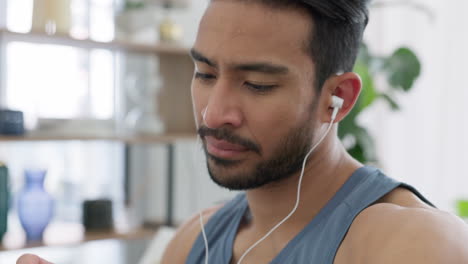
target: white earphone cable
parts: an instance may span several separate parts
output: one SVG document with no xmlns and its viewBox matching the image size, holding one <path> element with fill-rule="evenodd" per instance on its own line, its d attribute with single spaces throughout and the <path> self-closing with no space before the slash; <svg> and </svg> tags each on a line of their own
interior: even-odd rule
<svg viewBox="0 0 468 264">
<path fill-rule="evenodd" d="M 208 264 L 209 262 L 209 248 L 208 241 L 206 233 L 204 226 L 203 214 L 202 211 L 199 211 L 199 221 L 201 228 L 201 230 L 205 246 L 205 264 Z M 200 143 L 200 137 L 197 137 L 196 144 L 197 145 L 201 144 Z M 205 118 L 205 117 L 203 114 L 203 118 Z"/>
<path fill-rule="evenodd" d="M 295 205 L 291 212 L 282 220 L 276 225 L 266 234 L 261 238 L 245 251 L 243 255 L 238 259 L 240 260 L 236 263 L 241 264 L 242 260 L 246 257 L 248 253 L 267 238 L 278 228 L 292 216 L 296 211 L 299 205 L 300 199 L 300 190 L 307 160 L 309 156 L 320 144 L 325 138 L 331 129 L 332 126 L 334 121 L 334 117 L 330 123 L 326 131 L 322 137 L 320 139 L 310 150 L 306 155 L 303 161 L 301 173 L 300 175 L 298 184 L 296 201 Z"/>
<path fill-rule="evenodd" d="M 205 264 L 208 264 L 209 262 L 209 249 L 208 240 L 206 234 L 205 227 L 204 229 L 203 216 L 201 210 L 199 213 L 199 218 L 202 234 L 204 240 L 205 248 Z"/>
<path fill-rule="evenodd" d="M 288 215 L 277 224 L 267 233 L 245 251 L 236 264 L 241 264 L 243 259 L 246 257 L 249 252 L 253 250 L 253 249 L 267 238 L 277 229 L 293 215 L 296 211 L 299 205 L 300 199 L 300 194 L 301 186 L 307 160 L 310 155 L 321 143 L 326 137 L 330 131 L 336 117 L 336 110 L 334 110 L 332 116 L 331 120 L 328 127 L 326 131 L 316 144 L 309 151 L 304 158 L 302 165 L 301 173 L 299 178 L 297 190 L 296 202 L 294 207 Z M 199 217 L 201 229 L 205 245 L 205 264 L 209 264 L 209 251 L 208 242 L 205 231 L 203 221 L 203 216 L 201 210 L 199 213 Z"/>
</svg>

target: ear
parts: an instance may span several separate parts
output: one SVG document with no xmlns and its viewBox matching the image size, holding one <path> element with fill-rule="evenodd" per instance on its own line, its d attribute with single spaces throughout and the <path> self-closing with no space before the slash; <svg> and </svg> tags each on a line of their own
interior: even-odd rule
<svg viewBox="0 0 468 264">
<path fill-rule="evenodd" d="M 362 82 L 360 76 L 353 72 L 350 72 L 339 75 L 331 76 L 325 83 L 321 95 L 321 109 L 325 110 L 322 111 L 321 120 L 324 122 L 331 122 L 331 115 L 333 111 L 332 104 L 332 96 L 334 95 L 339 97 L 344 100 L 343 104 L 338 113 L 334 122 L 339 122 L 344 119 L 354 106 L 356 102 L 361 91 L 362 86 Z"/>
</svg>

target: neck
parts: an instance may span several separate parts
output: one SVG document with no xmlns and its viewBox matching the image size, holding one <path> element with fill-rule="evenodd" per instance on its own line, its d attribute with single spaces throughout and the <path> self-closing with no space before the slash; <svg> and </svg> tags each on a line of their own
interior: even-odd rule
<svg viewBox="0 0 468 264">
<path fill-rule="evenodd" d="M 284 223 L 278 231 L 283 230 L 285 234 L 295 233 L 293 229 L 298 232 L 313 219 L 316 215 L 335 194 L 338 190 L 361 164 L 355 160 L 347 153 L 334 133 L 330 133 L 321 145 L 310 155 L 306 164 L 301 186 L 301 195 L 299 206 L 293 216 Z M 247 197 L 252 218 L 252 222 L 248 225 L 260 232 L 267 232 L 280 221 L 290 213 L 296 203 L 298 183 L 299 183 L 300 171 L 295 174 L 280 182 L 272 183 L 257 189 L 247 191 Z"/>
</svg>

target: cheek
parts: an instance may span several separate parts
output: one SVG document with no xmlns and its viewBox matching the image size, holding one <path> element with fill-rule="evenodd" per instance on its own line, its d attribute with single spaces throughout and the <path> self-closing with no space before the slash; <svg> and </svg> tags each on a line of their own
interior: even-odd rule
<svg viewBox="0 0 468 264">
<path fill-rule="evenodd" d="M 305 110 L 301 103 L 293 100 L 290 100 L 286 97 L 282 97 L 274 102 L 270 102 L 267 104 L 263 104 L 261 116 L 256 117 L 263 123 L 271 130 L 282 130 L 285 128 L 290 127 L 302 120 L 305 114 Z"/>
<path fill-rule="evenodd" d="M 257 111 L 255 115 L 251 116 L 250 126 L 251 132 L 254 136 L 256 141 L 261 145 L 264 152 L 267 155 L 273 151 L 279 143 L 282 140 L 287 136 L 293 127 L 296 127 L 299 121 L 298 117 L 299 113 L 297 109 L 297 106 L 293 107 L 286 105 L 271 104 L 271 107 L 267 106 L 261 111 Z"/>
</svg>

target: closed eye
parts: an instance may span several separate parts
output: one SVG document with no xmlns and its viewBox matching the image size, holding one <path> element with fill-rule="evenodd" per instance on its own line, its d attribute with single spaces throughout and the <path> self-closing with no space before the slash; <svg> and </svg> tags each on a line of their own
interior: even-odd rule
<svg viewBox="0 0 468 264">
<path fill-rule="evenodd" d="M 250 89 L 256 92 L 266 92 L 271 90 L 279 86 L 277 85 L 264 85 L 256 84 L 249 82 L 245 82 L 245 85 Z"/>
<path fill-rule="evenodd" d="M 198 72 L 195 73 L 195 78 L 197 79 L 206 80 L 215 79 L 216 77 L 215 75 L 209 74 Z"/>
</svg>

